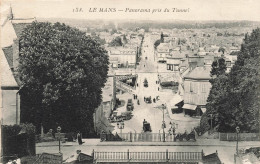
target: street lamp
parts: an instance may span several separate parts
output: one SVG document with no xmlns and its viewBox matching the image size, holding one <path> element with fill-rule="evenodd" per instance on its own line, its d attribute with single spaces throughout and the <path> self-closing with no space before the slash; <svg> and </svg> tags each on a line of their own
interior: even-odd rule
<svg viewBox="0 0 260 164">
<path fill-rule="evenodd" d="M 61 131 L 61 127 L 59 125 L 57 128 L 58 135 L 59 147 L 59 153 L 61 153 L 61 148 L 60 139 L 61 139 L 60 135 Z"/>
<path fill-rule="evenodd" d="M 119 122 L 118 121 L 117 126 L 120 130 L 121 138 L 122 136 L 122 129 L 124 129 L 124 122 L 122 121 L 123 122 Z"/>
<path fill-rule="evenodd" d="M 239 141 L 238 135 L 240 131 L 240 129 L 237 125 L 236 130 L 237 138 L 236 151 L 237 156 L 238 154 L 238 139 Z"/>
</svg>

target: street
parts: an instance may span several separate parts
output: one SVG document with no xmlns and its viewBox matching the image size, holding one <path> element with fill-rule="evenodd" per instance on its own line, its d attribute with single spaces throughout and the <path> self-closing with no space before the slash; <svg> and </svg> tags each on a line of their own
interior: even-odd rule
<svg viewBox="0 0 260 164">
<path fill-rule="evenodd" d="M 76 150 L 81 150 L 83 153 L 91 155 L 93 150 L 100 152 L 126 152 L 129 148 L 129 151 L 140 152 L 165 152 L 167 148 L 169 152 L 199 152 L 203 151 L 206 155 L 213 153 L 218 152 L 219 157 L 223 163 L 228 164 L 234 162 L 234 156 L 236 149 L 236 142 L 228 142 L 211 139 L 198 140 L 197 142 L 160 142 L 156 143 L 146 142 L 138 142 L 134 143 L 126 142 L 100 142 L 99 139 L 84 139 L 84 144 L 79 146 L 76 142 L 68 143 L 63 143 L 61 149 L 62 154 L 63 152 L 63 159 L 65 159 L 76 152 Z M 47 143 L 41 143 L 37 144 L 36 149 L 36 153 L 39 154 L 44 152 L 51 153 L 58 153 L 58 142 L 49 142 Z M 259 142 L 249 141 L 251 142 L 239 142 L 239 149 L 252 147 L 256 146 L 260 146 Z"/>
<path fill-rule="evenodd" d="M 154 51 L 154 42 L 156 38 L 151 38 L 151 34 L 145 34 L 142 50 L 141 60 L 139 64 L 136 69 L 124 70 L 125 71 L 131 71 L 131 74 L 138 74 L 137 81 L 136 90 L 131 94 L 129 93 L 117 94 L 117 98 L 126 102 L 129 99 L 133 99 L 134 107 L 133 113 L 133 118 L 130 120 L 124 121 L 125 125 L 121 133 L 135 132 L 139 133 L 142 132 L 142 123 L 144 119 L 150 123 L 153 133 L 163 133 L 162 125 L 162 121 L 165 120 L 166 126 L 165 133 L 167 133 L 170 126 L 170 122 L 177 124 L 176 128 L 176 132 L 182 133 L 186 131 L 190 132 L 191 130 L 199 124 L 199 119 L 188 117 L 184 117 L 184 113 L 178 114 L 172 114 L 171 109 L 173 106 L 182 100 L 181 96 L 175 93 L 170 89 L 166 89 L 162 90 L 159 83 L 159 79 L 162 77 L 176 78 L 174 79 L 179 82 L 179 78 L 177 74 L 171 71 L 167 72 L 166 69 L 166 64 L 158 63 Z M 126 105 L 117 109 L 118 113 L 126 112 Z M 144 97 L 151 97 L 152 103 L 150 104 L 144 102 Z M 121 131 L 119 128 L 118 130 L 116 123 L 111 124 L 116 127 L 113 133 L 120 133 Z M 134 100 L 132 94 L 137 94 L 140 105 L 137 104 L 137 100 Z M 148 82 L 148 87 L 145 87 L 144 84 L 146 78 Z M 161 107 L 163 103 L 166 107 L 165 111 Z M 158 98 L 155 104 L 152 100 Z M 121 72 L 122 70 L 114 70 L 117 72 Z M 163 116 L 163 111 L 164 113 L 164 119 Z"/>
</svg>

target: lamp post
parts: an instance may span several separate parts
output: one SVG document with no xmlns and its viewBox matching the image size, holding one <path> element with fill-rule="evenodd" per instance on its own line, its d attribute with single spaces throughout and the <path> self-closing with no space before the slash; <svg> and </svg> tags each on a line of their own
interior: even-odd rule
<svg viewBox="0 0 260 164">
<path fill-rule="evenodd" d="M 124 122 L 122 121 L 123 122 L 119 122 L 118 121 L 117 126 L 120 130 L 121 138 L 122 136 L 122 129 L 124 129 Z"/>
<path fill-rule="evenodd" d="M 60 138 L 61 127 L 59 125 L 57 128 L 58 135 L 59 147 L 59 153 L 61 153 L 61 145 L 60 140 L 61 136 Z"/>
<path fill-rule="evenodd" d="M 236 149 L 236 153 L 238 156 L 238 139 L 239 141 L 238 135 L 240 131 L 240 129 L 237 125 L 236 130 L 237 138 Z"/>
</svg>

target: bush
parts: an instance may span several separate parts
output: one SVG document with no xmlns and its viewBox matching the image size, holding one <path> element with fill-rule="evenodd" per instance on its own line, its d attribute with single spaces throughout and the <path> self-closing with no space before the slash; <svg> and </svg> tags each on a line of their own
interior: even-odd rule
<svg viewBox="0 0 260 164">
<path fill-rule="evenodd" d="M 35 126 L 31 124 L 22 124 L 20 125 L 3 125 L 1 126 L 2 132 L 2 150 L 3 156 L 16 156 L 20 158 L 21 157 L 28 155 L 35 155 Z M 8 160 L 8 158 L 3 158 L 4 161 Z"/>
<path fill-rule="evenodd" d="M 65 134 L 65 138 L 67 138 L 67 141 L 72 142 L 76 139 L 76 133 L 74 132 L 70 132 Z"/>
<path fill-rule="evenodd" d="M 198 128 L 201 133 L 202 134 L 203 134 L 210 129 L 210 125 L 208 123 L 208 118 L 205 112 L 204 114 L 202 114 L 200 122 L 200 124 L 199 128 Z M 197 132 L 199 133 L 198 130 Z"/>
</svg>

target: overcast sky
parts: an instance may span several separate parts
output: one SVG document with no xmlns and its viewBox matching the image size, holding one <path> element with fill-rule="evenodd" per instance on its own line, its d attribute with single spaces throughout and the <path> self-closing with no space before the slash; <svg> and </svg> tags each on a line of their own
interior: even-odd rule
<svg viewBox="0 0 260 164">
<path fill-rule="evenodd" d="M 10 5 L 12 6 L 15 17 L 24 18 L 28 17 L 45 18 L 65 18 L 88 19 L 117 19 L 160 20 L 176 19 L 177 20 L 249 20 L 260 21 L 260 0 L 156 0 L 105 0 L 51 0 L 1 0 L 1 15 L 4 16 Z M 98 8 L 116 8 L 116 12 L 103 13 L 101 12 L 89 12 L 89 9 L 94 7 Z M 135 9 L 150 9 L 150 12 L 146 13 L 136 12 L 125 12 L 126 8 Z M 190 12 L 172 12 L 172 8 L 185 9 Z M 76 13 L 72 11 L 76 8 L 80 8 L 84 11 Z M 152 13 L 153 9 L 162 9 L 161 12 Z M 163 12 L 165 8 L 171 9 L 169 12 Z M 117 11 L 122 10 L 124 11 Z"/>
</svg>

